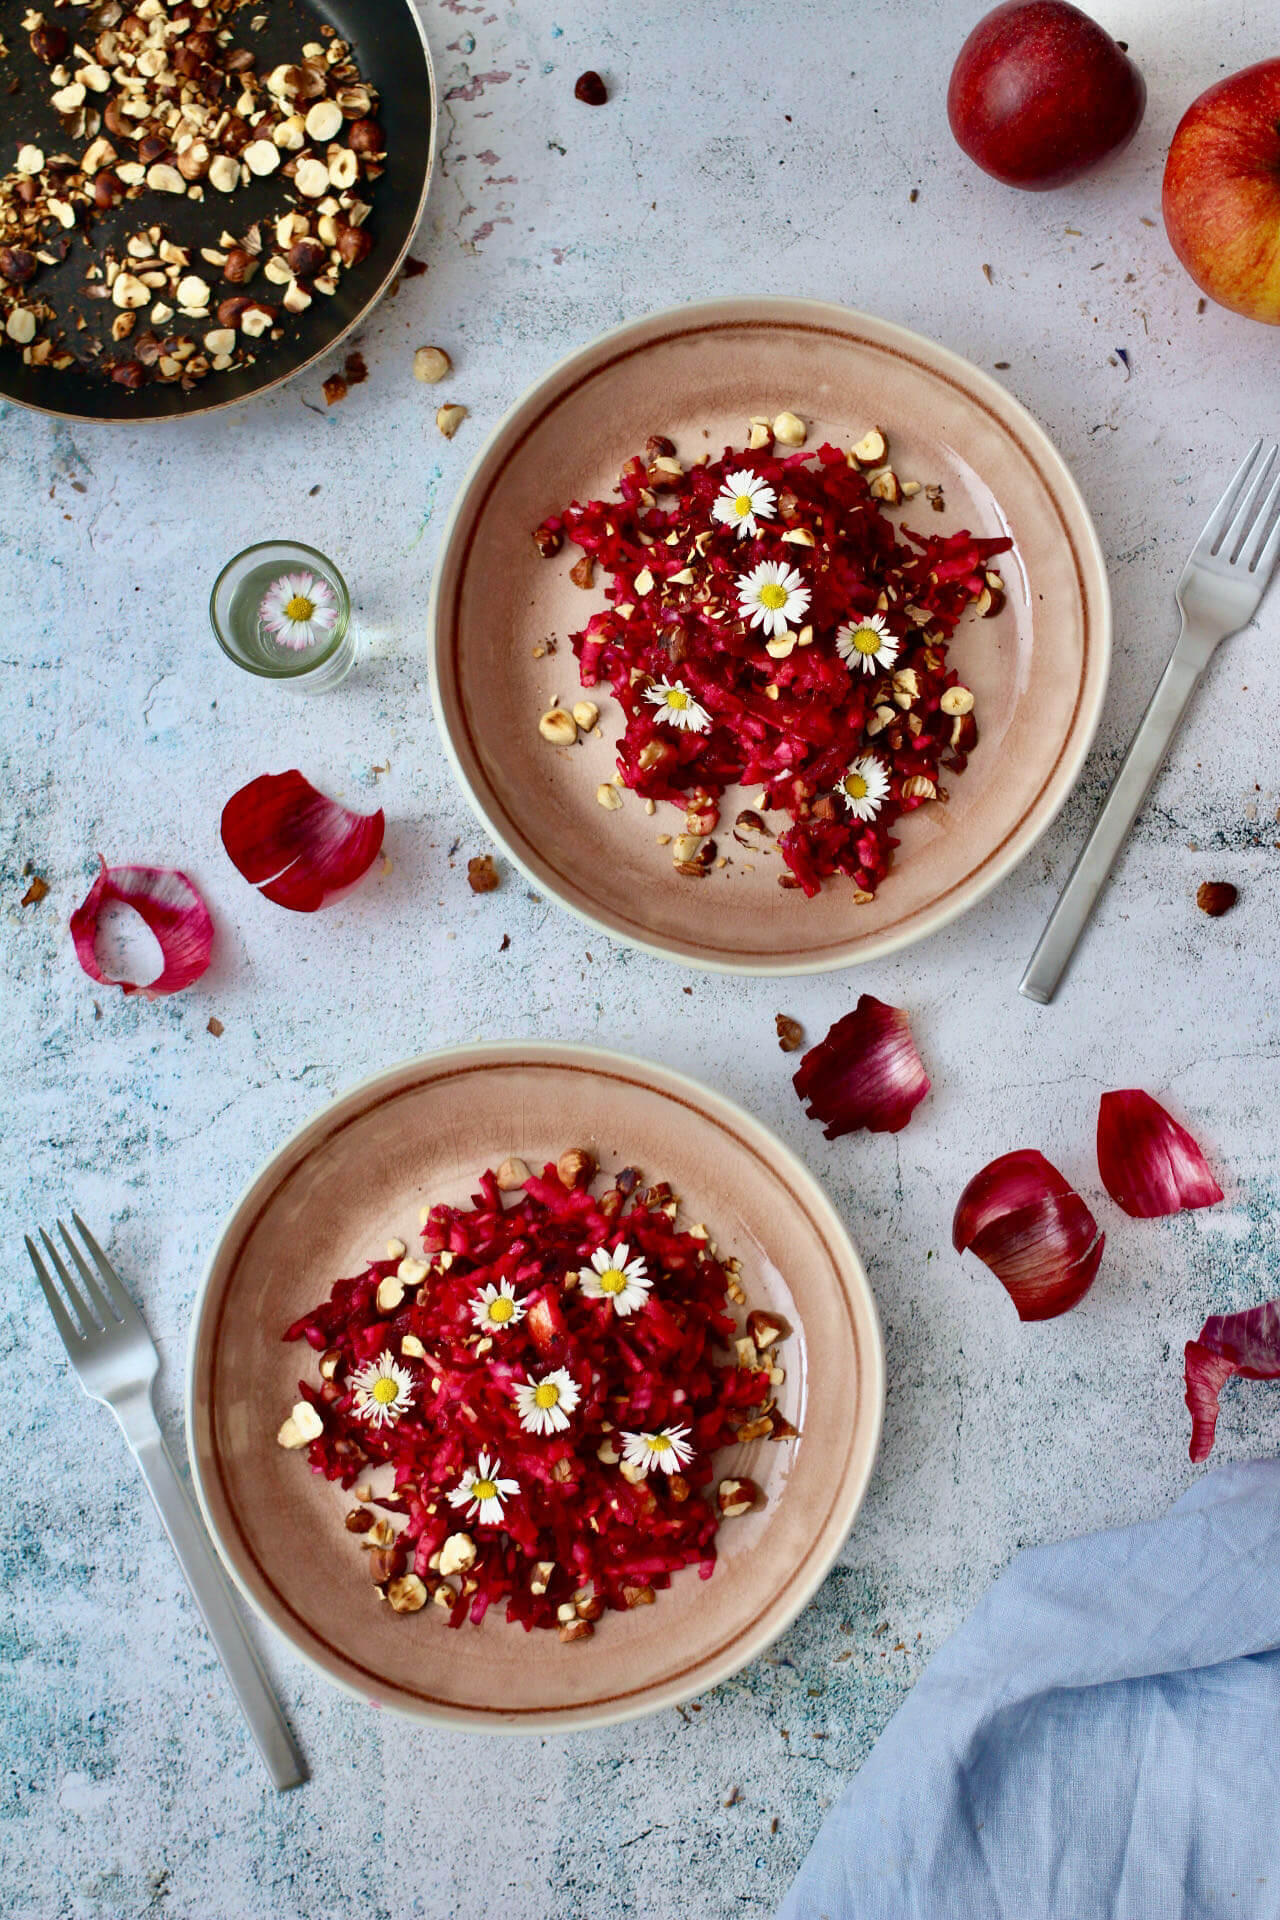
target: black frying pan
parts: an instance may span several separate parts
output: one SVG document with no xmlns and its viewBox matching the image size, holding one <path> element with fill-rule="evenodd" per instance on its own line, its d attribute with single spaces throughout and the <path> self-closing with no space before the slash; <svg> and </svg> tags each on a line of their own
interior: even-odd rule
<svg viewBox="0 0 1280 1920">
<path fill-rule="evenodd" d="M 25 365 L 20 350 L 0 340 L 0 396 L 45 412 L 79 420 L 139 420 L 206 413 L 266 391 L 309 365 L 354 328 L 387 287 L 403 260 L 423 210 L 434 157 L 436 112 L 433 73 L 425 36 L 412 0 L 262 0 L 268 24 L 252 39 L 261 71 L 294 58 L 325 20 L 351 45 L 363 78 L 380 94 L 378 114 L 388 140 L 385 172 L 371 190 L 373 250 L 360 265 L 341 274 L 337 293 L 291 319 L 285 340 L 264 344 L 253 366 L 211 374 L 191 392 L 157 382 L 131 392 L 86 367 L 59 370 Z M 82 151 L 87 142 L 69 142 L 49 104 L 48 71 L 31 51 L 20 23 L 25 6 L 4 0 L 0 14 L 10 58 L 0 65 L 0 166 L 10 168 L 19 145 L 30 140 L 49 153 Z M 229 201 L 210 191 L 202 204 L 182 201 L 181 236 L 194 244 L 193 265 L 199 271 L 198 246 L 216 246 L 224 225 L 241 232 L 253 219 L 281 209 L 280 177 L 252 181 Z M 165 195 L 145 195 L 95 219 L 95 245 L 122 244 L 127 233 L 174 212 Z M 60 312 L 85 309 L 79 297 L 86 258 L 84 243 L 77 237 L 66 263 L 44 268 L 32 286 Z M 69 25 L 85 16 L 49 14 Z M 16 77 L 17 91 L 4 91 Z"/>
</svg>

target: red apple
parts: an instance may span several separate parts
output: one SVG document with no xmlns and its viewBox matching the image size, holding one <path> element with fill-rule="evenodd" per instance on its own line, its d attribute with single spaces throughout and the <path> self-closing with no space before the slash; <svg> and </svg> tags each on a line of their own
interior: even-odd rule
<svg viewBox="0 0 1280 1920">
<path fill-rule="evenodd" d="M 1146 89 L 1142 75 L 1120 46 L 1098 24 L 1066 0 L 1009 0 L 986 15 L 971 32 L 956 61 L 948 92 L 948 117 L 956 141 L 979 167 L 1005 184 L 1038 191 L 1062 185 L 1124 146 L 1138 127 L 1145 107 Z"/>
<path fill-rule="evenodd" d="M 1163 218 L 1173 249 L 1196 283 L 1217 303 L 1251 317 L 1280 326 L 1280 58 L 1273 57 L 1218 82 L 1192 103 L 1179 124 L 1167 157 L 1163 188 Z"/>
</svg>

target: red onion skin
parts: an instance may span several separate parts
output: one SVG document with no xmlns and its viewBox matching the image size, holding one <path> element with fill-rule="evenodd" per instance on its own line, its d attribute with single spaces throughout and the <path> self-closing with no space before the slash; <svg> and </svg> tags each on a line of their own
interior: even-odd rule
<svg viewBox="0 0 1280 1920">
<path fill-rule="evenodd" d="M 1036 1150 L 1028 1149 L 1002 1156 L 975 1174 L 960 1197 L 953 1222 L 953 1243 L 958 1251 L 973 1250 L 1003 1284 L 1023 1322 L 1056 1317 L 1078 1304 L 1095 1280 L 1106 1242 L 1090 1210 L 1057 1169 Z"/>
</svg>

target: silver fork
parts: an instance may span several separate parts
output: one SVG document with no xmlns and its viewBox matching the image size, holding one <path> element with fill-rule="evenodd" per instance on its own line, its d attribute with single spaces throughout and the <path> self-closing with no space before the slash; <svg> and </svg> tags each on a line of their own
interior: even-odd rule
<svg viewBox="0 0 1280 1920">
<path fill-rule="evenodd" d="M 78 1288 L 50 1235 L 41 1228 L 40 1238 L 63 1289 L 61 1294 L 30 1236 L 24 1239 L 51 1314 L 85 1392 L 112 1409 L 133 1452 L 239 1704 L 275 1786 L 282 1791 L 306 1780 L 306 1770 L 258 1657 L 245 1632 L 229 1584 L 174 1467 L 153 1409 L 152 1388 L 160 1366 L 157 1350 L 137 1308 L 84 1222 L 73 1212 L 73 1220 L 98 1272 L 96 1277 L 61 1220 L 56 1224 L 82 1283 Z"/>
<path fill-rule="evenodd" d="M 1280 468 L 1272 478 L 1280 449 L 1275 443 L 1264 453 L 1259 439 L 1242 463 L 1196 544 L 1177 584 L 1176 595 L 1183 619 L 1180 638 L 1153 695 L 1091 833 L 1076 862 L 1019 985 L 1019 992 L 1036 1002 L 1050 1002 L 1137 815 L 1142 808 L 1193 693 L 1219 641 L 1238 631 L 1254 616 L 1280 554 L 1280 520 L 1270 526 L 1280 502 Z"/>
</svg>

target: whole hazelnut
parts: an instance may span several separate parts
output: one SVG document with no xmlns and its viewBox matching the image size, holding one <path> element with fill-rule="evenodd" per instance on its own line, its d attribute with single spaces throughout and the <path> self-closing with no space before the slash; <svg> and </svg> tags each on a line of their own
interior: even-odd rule
<svg viewBox="0 0 1280 1920">
<path fill-rule="evenodd" d="M 386 149 L 386 139 L 380 124 L 371 118 L 362 118 L 351 124 L 348 130 L 348 142 L 354 152 L 363 155 L 384 153 Z"/>
<path fill-rule="evenodd" d="M 125 187 L 118 174 L 113 169 L 104 169 L 95 176 L 93 185 L 94 205 L 102 211 L 119 205 L 125 197 Z"/>
<path fill-rule="evenodd" d="M 574 86 L 574 97 L 587 105 L 596 106 L 604 104 L 608 98 L 607 88 L 599 73 L 593 70 L 588 70 L 579 77 Z"/>
<path fill-rule="evenodd" d="M 0 250 L 0 276 L 11 285 L 23 285 L 33 278 L 38 268 L 38 263 L 34 254 L 26 248 L 6 246 Z"/>
<path fill-rule="evenodd" d="M 1211 882 L 1207 881 L 1199 886 L 1197 893 L 1197 904 L 1201 911 L 1212 917 L 1218 917 L 1230 910 L 1238 898 L 1238 890 L 1233 884 L 1222 881 Z"/>
<path fill-rule="evenodd" d="M 372 249 L 372 238 L 365 229 L 344 224 L 338 230 L 336 245 L 344 265 L 350 267 L 358 264 L 366 258 Z"/>
<path fill-rule="evenodd" d="M 256 264 L 253 256 L 244 247 L 233 247 L 228 253 L 223 269 L 224 278 L 229 282 L 236 285 L 245 283 L 251 278 Z"/>
<path fill-rule="evenodd" d="M 322 270 L 328 260 L 328 250 L 317 240 L 305 237 L 293 242 L 288 251 L 287 258 L 289 267 L 295 277 L 301 279 L 310 278 Z"/>
<path fill-rule="evenodd" d="M 369 1554 L 369 1567 L 371 1576 L 375 1583 L 382 1585 L 400 1576 L 405 1570 L 407 1563 L 407 1555 L 404 1547 L 397 1542 L 391 1546 L 372 1550 Z"/>
<path fill-rule="evenodd" d="M 121 364 L 114 369 L 111 376 L 114 383 L 131 390 L 140 389 L 146 382 L 146 368 L 135 359 Z"/>
<path fill-rule="evenodd" d="M 220 327 L 238 328 L 243 315 L 250 306 L 255 304 L 251 297 L 243 295 L 229 297 L 221 301 L 217 309 L 217 317 Z"/>
<path fill-rule="evenodd" d="M 50 66 L 54 65 L 65 55 L 69 42 L 69 37 L 65 29 L 51 22 L 42 20 L 30 33 L 29 42 L 32 50 L 41 61 Z"/>
</svg>

